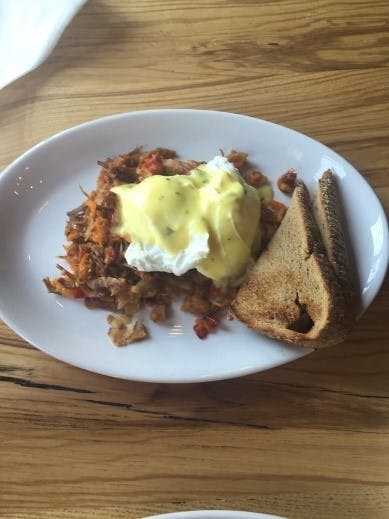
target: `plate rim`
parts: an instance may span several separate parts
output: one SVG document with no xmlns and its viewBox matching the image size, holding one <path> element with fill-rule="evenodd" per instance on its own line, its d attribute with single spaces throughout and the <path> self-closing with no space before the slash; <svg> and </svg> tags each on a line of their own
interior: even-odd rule
<svg viewBox="0 0 389 519">
<path fill-rule="evenodd" d="M 257 117 L 232 112 L 186 108 L 163 108 L 147 110 L 137 110 L 112 114 L 89 120 L 58 132 L 39 142 L 20 155 L 7 166 L 0 175 L 0 189 L 4 180 L 13 175 L 14 169 L 23 161 L 46 145 L 78 131 L 86 130 L 90 127 L 104 123 L 112 124 L 117 120 L 126 119 L 135 116 L 143 116 L 152 117 L 161 114 L 177 114 L 189 116 L 193 114 L 210 114 L 214 116 L 232 117 L 243 120 L 247 119 L 275 127 L 279 131 L 296 134 L 300 138 L 302 137 L 311 143 L 320 145 L 357 174 L 376 201 L 379 212 L 382 217 L 382 221 L 386 223 L 384 230 L 384 255 L 388 261 L 389 252 L 388 235 L 388 224 L 384 210 L 380 201 L 374 190 L 363 176 L 353 165 L 335 151 L 319 141 L 294 129 Z M 115 378 L 144 382 L 163 383 L 191 383 L 231 379 L 265 371 L 281 365 L 285 365 L 309 354 L 315 350 L 308 348 L 301 348 L 299 355 L 292 359 L 285 361 L 281 359 L 262 369 L 254 366 L 237 369 L 233 373 L 224 371 L 213 375 L 206 374 L 202 376 L 186 376 L 172 380 L 168 378 L 152 376 L 148 378 L 144 376 L 137 377 L 132 375 L 125 378 L 120 374 L 116 374 L 107 369 L 92 369 L 81 362 L 70 361 L 59 354 L 54 354 L 28 338 L 28 333 L 21 332 L 13 319 L 9 319 L 0 308 L 0 318 L 16 333 L 39 350 L 50 356 L 68 364 L 87 371 L 97 373 Z M 377 288 L 371 297 L 363 307 L 359 318 L 370 305 L 381 288 L 384 281 L 387 269 L 382 269 L 377 284 Z"/>
</svg>

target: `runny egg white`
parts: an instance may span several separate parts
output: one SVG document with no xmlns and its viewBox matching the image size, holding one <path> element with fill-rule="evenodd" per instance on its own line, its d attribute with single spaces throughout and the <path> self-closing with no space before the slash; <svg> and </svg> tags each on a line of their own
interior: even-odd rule
<svg viewBox="0 0 389 519">
<path fill-rule="evenodd" d="M 126 184 L 111 188 L 118 198 L 118 210 L 119 224 L 112 228 L 112 232 L 121 236 L 130 242 L 125 254 L 126 262 L 141 271 L 151 271 L 168 272 L 179 276 L 192 269 L 196 269 L 219 286 L 237 284 L 242 278 L 252 257 L 253 248 L 258 247 L 260 239 L 260 198 L 257 190 L 244 182 L 237 169 L 223 156 L 217 156 L 208 163 L 199 166 L 186 175 L 153 175 L 136 184 Z"/>
</svg>

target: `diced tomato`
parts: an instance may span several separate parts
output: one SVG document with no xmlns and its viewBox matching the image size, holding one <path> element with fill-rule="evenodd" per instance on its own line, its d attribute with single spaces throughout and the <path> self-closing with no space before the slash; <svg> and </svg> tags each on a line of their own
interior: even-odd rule
<svg viewBox="0 0 389 519">
<path fill-rule="evenodd" d="M 143 171 L 146 171 L 152 174 L 160 174 L 164 172 L 164 169 L 161 155 L 157 152 L 155 153 L 149 154 L 141 157 L 140 161 L 139 166 Z"/>
<path fill-rule="evenodd" d="M 198 338 L 203 339 L 204 339 L 208 336 L 209 331 L 205 325 L 204 320 L 200 318 L 196 319 L 196 320 L 193 328 Z"/>
<path fill-rule="evenodd" d="M 205 339 L 209 333 L 215 329 L 220 322 L 219 318 L 213 315 L 209 314 L 204 317 L 197 318 L 193 328 L 197 336 L 201 339 Z"/>
</svg>

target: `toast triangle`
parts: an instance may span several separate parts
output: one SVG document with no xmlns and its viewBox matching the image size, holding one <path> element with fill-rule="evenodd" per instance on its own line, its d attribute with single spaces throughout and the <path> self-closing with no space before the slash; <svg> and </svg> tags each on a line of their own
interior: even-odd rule
<svg viewBox="0 0 389 519">
<path fill-rule="evenodd" d="M 355 322 L 356 316 L 360 311 L 360 302 L 358 298 L 357 270 L 353 260 L 353 256 L 350 254 L 351 248 L 347 231 L 347 227 L 341 205 L 339 189 L 336 177 L 331 170 L 326 170 L 319 181 L 315 196 L 313 200 L 313 211 L 317 223 L 328 260 L 343 291 L 346 304 L 345 313 L 345 326 L 352 327 Z"/>
<path fill-rule="evenodd" d="M 257 331 L 271 337 L 303 346 L 316 348 L 333 345 L 343 340 L 348 328 L 344 326 L 345 310 L 345 293 L 327 257 L 318 226 L 315 220 L 309 193 L 304 183 L 299 182 L 294 191 L 290 205 L 278 229 L 264 252 L 260 256 L 231 306 L 236 317 Z"/>
</svg>

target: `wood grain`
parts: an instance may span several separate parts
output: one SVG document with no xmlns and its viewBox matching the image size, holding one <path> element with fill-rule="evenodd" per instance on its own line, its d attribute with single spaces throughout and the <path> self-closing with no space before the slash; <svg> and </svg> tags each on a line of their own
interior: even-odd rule
<svg viewBox="0 0 389 519">
<path fill-rule="evenodd" d="M 55 361 L 29 346 L 4 324 L 0 323 L 0 517 L 138 518 L 152 514 L 185 509 L 239 509 L 277 514 L 293 518 L 384 518 L 389 517 L 389 409 L 388 402 L 389 284 L 388 280 L 345 344 L 330 350 L 320 351 L 283 367 L 241 379 L 197 385 L 161 385 L 134 383 L 91 374 Z M 300 130 L 335 149 L 359 169 L 389 211 L 389 74 L 388 1 L 279 0 L 268 2 L 223 0 L 191 2 L 182 0 L 96 1 L 87 3 L 67 29 L 53 53 L 41 67 L 0 91 L 1 169 L 34 144 L 65 128 L 111 113 L 162 107 L 185 107 L 224 110 L 256 116 Z"/>
</svg>

